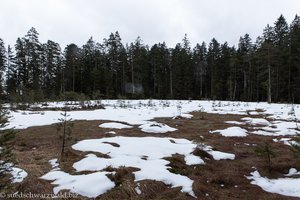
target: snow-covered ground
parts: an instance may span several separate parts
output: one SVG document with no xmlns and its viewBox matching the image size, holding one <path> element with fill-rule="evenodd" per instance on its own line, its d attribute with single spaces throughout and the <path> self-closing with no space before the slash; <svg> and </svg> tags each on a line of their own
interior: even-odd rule
<svg viewBox="0 0 300 200">
<path fill-rule="evenodd" d="M 161 181 L 168 185 L 175 187 L 182 186 L 181 191 L 189 194 L 195 196 L 192 187 L 194 181 L 186 176 L 172 173 L 168 170 L 171 167 L 167 166 L 170 162 L 164 159 L 175 154 L 183 155 L 186 165 L 195 165 L 204 164 L 204 162 L 200 157 L 196 156 L 192 153 L 198 146 L 191 141 L 184 139 L 180 139 L 164 137 L 122 137 L 118 136 L 114 137 L 97 139 L 90 139 L 81 141 L 72 146 L 73 149 L 86 152 L 99 152 L 110 157 L 108 158 L 98 157 L 94 154 L 87 154 L 85 158 L 73 164 L 73 168 L 78 172 L 83 172 L 91 171 L 91 174 L 79 175 L 71 175 L 65 172 L 59 170 L 55 158 L 49 161 L 53 168 L 49 173 L 46 174 L 41 178 L 53 181 L 52 184 L 56 185 L 53 190 L 55 194 L 61 190 L 68 189 L 76 193 L 89 197 L 96 197 L 115 187 L 114 183 L 105 176 L 108 174 L 114 174 L 115 172 L 109 172 L 104 170 L 108 167 L 118 168 L 123 166 L 128 167 L 134 167 L 140 169 L 133 173 L 135 177 L 135 181 L 139 181 L 148 179 L 152 180 Z M 212 155 L 215 160 L 226 159 L 234 159 L 236 155 L 212 150 L 212 147 L 202 145 L 202 149 Z"/>
<path fill-rule="evenodd" d="M 133 125 L 142 125 L 155 118 L 162 117 L 167 117 L 171 118 L 180 115 L 184 117 L 192 117 L 188 113 L 195 111 L 200 111 L 208 113 L 247 115 L 248 113 L 251 115 L 262 114 L 267 116 L 268 118 L 282 120 L 294 120 L 295 116 L 291 114 L 292 106 L 288 104 L 271 104 L 265 103 L 241 102 L 219 101 L 197 101 L 161 100 L 128 100 L 124 101 L 118 100 L 104 100 L 100 101 L 89 101 L 81 103 L 79 102 L 54 102 L 50 103 L 46 106 L 42 106 L 42 104 L 37 104 L 33 106 L 45 108 L 62 107 L 67 106 L 80 107 L 83 105 L 94 105 L 102 103 L 106 109 L 74 111 L 69 112 L 70 116 L 73 120 L 105 120 L 123 122 Z M 10 124 L 7 128 L 16 127 L 14 128 L 22 129 L 34 126 L 47 125 L 57 123 L 60 116 L 61 111 L 11 111 L 10 114 L 11 115 Z M 300 115 L 300 105 L 296 104 L 294 108 L 296 115 Z M 254 111 L 255 110 L 259 110 L 260 112 Z"/>
</svg>

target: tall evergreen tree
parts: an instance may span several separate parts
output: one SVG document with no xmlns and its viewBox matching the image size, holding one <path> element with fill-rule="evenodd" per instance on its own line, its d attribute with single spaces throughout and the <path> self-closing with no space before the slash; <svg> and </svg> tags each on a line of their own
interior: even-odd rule
<svg viewBox="0 0 300 200">
<path fill-rule="evenodd" d="M 151 96 L 155 98 L 167 98 L 169 94 L 170 73 L 169 60 L 170 53 L 165 43 L 161 43 L 157 44 L 154 44 L 151 48 L 149 54 L 151 73 L 149 77 L 151 84 L 151 88 L 153 88 L 153 90 L 149 93 L 153 94 Z"/>
<path fill-rule="evenodd" d="M 122 92 L 123 91 L 125 74 L 124 70 L 126 58 L 125 60 L 124 57 L 125 49 L 121 41 L 121 38 L 118 32 L 114 33 L 116 34 L 111 33 L 108 39 L 105 39 L 104 42 L 106 49 L 107 58 L 108 62 L 108 67 L 109 73 L 110 75 L 109 80 L 113 82 L 109 83 L 108 81 L 108 86 L 109 86 L 113 87 L 109 90 L 113 91 L 113 96 L 115 97 L 119 96 Z"/>
<path fill-rule="evenodd" d="M 252 99 L 252 90 L 253 86 L 252 79 L 252 55 L 253 51 L 251 39 L 249 35 L 245 33 L 244 37 L 241 37 L 238 46 L 239 47 L 237 51 L 238 51 L 239 67 L 241 75 L 241 84 L 243 84 L 242 92 L 241 95 L 241 99 L 246 101 Z"/>
<path fill-rule="evenodd" d="M 300 101 L 300 17 L 296 14 L 295 18 L 291 24 L 290 28 L 289 41 L 289 59 L 288 66 L 289 64 L 288 71 L 288 99 L 291 103 L 292 102 L 294 101 L 299 103 Z"/>
<path fill-rule="evenodd" d="M 15 99 L 18 95 L 18 89 L 19 85 L 18 76 L 18 70 L 17 68 L 15 56 L 12 49 L 9 44 L 7 51 L 7 61 L 6 80 L 6 90 L 9 97 L 14 97 Z"/>
<path fill-rule="evenodd" d="M 42 49 L 38 36 L 39 35 L 35 28 L 32 27 L 27 33 L 24 38 L 25 44 L 25 48 L 26 56 L 28 67 L 27 69 L 29 74 L 29 85 L 30 89 L 35 90 L 35 92 L 39 91 L 41 88 L 41 74 L 42 68 L 41 57 Z"/>
<path fill-rule="evenodd" d="M 131 84 L 127 88 L 127 92 L 131 93 L 133 97 L 135 96 L 139 96 L 144 95 L 145 91 L 147 92 L 149 91 L 148 86 L 149 88 L 148 75 L 149 71 L 150 71 L 147 54 L 148 54 L 148 51 L 146 46 L 144 46 L 140 37 L 138 37 L 135 41 L 135 42 L 130 44 L 128 51 L 128 55 L 129 55 L 128 59 L 131 70 Z"/>
<path fill-rule="evenodd" d="M 0 37 L 0 96 L 3 96 L 4 91 L 2 85 L 2 84 L 4 80 L 4 74 L 6 67 L 6 51 L 4 43 L 2 39 Z"/>
<path fill-rule="evenodd" d="M 207 72 L 207 50 L 205 42 L 204 42 L 200 45 L 201 44 L 196 44 L 195 48 L 193 50 L 193 60 L 195 67 L 195 83 L 199 83 L 197 84 L 199 85 L 194 88 L 199 91 L 199 94 L 196 93 L 196 96 L 200 95 L 198 96 L 201 98 L 205 97 L 207 98 L 206 84 L 207 80 L 206 78 Z"/>
<path fill-rule="evenodd" d="M 78 46 L 74 44 L 67 45 L 64 52 L 65 62 L 65 68 L 64 72 L 65 80 L 65 91 L 81 92 L 81 66 L 80 60 L 81 54 L 80 56 L 81 51 L 79 47 Z"/>
<path fill-rule="evenodd" d="M 207 56 L 208 66 L 208 77 L 209 81 L 208 86 L 209 95 L 212 99 L 216 99 L 217 97 L 217 92 L 218 84 L 216 84 L 220 75 L 219 70 L 219 61 L 221 54 L 221 50 L 220 45 L 216 39 L 214 38 L 213 38 L 209 45 Z"/>
<path fill-rule="evenodd" d="M 279 101 L 280 101 L 283 96 L 287 96 L 289 92 L 285 89 L 285 85 L 288 80 L 288 74 L 286 70 L 288 65 L 288 54 L 289 50 L 288 45 L 288 37 L 289 27 L 283 15 L 280 15 L 280 16 L 277 20 L 274 25 L 274 45 L 275 49 L 274 66 L 274 100 L 278 102 Z"/>
<path fill-rule="evenodd" d="M 62 56 L 61 49 L 58 43 L 56 43 L 50 40 L 49 39 L 45 45 L 44 43 L 44 47 L 43 51 L 45 56 L 44 64 L 42 70 L 42 85 L 45 92 L 47 98 L 51 98 L 56 95 L 58 95 L 61 91 L 62 93 L 62 79 L 61 75 L 62 71 L 62 63 L 63 59 Z"/>
</svg>

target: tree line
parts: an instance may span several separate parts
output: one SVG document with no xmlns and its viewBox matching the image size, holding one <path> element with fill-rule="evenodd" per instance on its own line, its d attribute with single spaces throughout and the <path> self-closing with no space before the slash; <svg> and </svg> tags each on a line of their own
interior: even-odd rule
<svg viewBox="0 0 300 200">
<path fill-rule="evenodd" d="M 263 34 L 253 41 L 247 33 L 239 39 L 238 47 L 229 46 L 227 42 L 221 44 L 214 38 L 207 45 L 204 41 L 192 48 L 187 35 L 173 48 L 168 48 L 164 42 L 151 46 L 145 45 L 139 36 L 133 43 L 123 45 L 119 32 L 112 33 L 101 43 L 95 41 L 91 37 L 81 48 L 74 43 L 67 45 L 63 51 L 59 44 L 49 39 L 44 45 L 39 40 L 39 35 L 35 28 L 31 28 L 25 36 L 17 39 L 13 49 L 11 46 L 6 47 L 2 39 L 0 39 L 0 71 L 1 77 L 0 94 L 2 101 L 15 102 L 29 102 L 49 100 L 69 100 L 81 98 L 97 99 L 102 98 L 148 98 L 171 99 L 208 99 L 254 101 L 283 102 L 293 102 L 300 103 L 300 17 L 296 15 L 291 24 L 287 23 L 285 18 L 281 15 L 275 22 L 273 26 L 268 25 L 263 29 Z"/>
</svg>

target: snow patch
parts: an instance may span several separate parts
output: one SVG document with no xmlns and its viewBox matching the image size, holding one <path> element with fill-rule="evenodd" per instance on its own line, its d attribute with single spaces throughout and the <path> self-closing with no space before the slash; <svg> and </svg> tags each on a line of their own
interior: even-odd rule
<svg viewBox="0 0 300 200">
<path fill-rule="evenodd" d="M 284 175 L 287 176 L 289 176 L 300 175 L 300 174 L 299 170 L 298 172 L 297 169 L 293 168 L 290 168 L 288 174 Z"/>
<path fill-rule="evenodd" d="M 176 128 L 173 128 L 165 124 L 158 123 L 154 122 L 151 122 L 144 124 L 138 127 L 142 130 L 141 131 L 148 133 L 160 133 L 173 132 L 177 130 Z"/>
<path fill-rule="evenodd" d="M 106 128 L 115 129 L 119 129 L 132 128 L 132 126 L 126 125 L 121 123 L 111 122 L 109 123 L 104 123 L 98 126 L 101 128 Z"/>
<path fill-rule="evenodd" d="M 209 132 L 212 133 L 218 133 L 222 135 L 222 136 L 229 137 L 243 137 L 247 136 L 247 130 L 243 129 L 239 127 L 233 126 L 235 127 L 231 127 L 221 130 L 217 130 Z"/>
<path fill-rule="evenodd" d="M 61 169 L 57 166 L 59 166 L 58 161 L 58 159 L 52 159 L 50 160 L 49 161 L 49 162 L 52 167 L 52 171 L 60 170 Z"/>
<path fill-rule="evenodd" d="M 259 118 L 254 118 L 247 117 L 240 119 L 244 121 L 248 124 L 253 125 L 259 125 L 266 126 L 270 125 L 270 122 L 265 119 Z"/>
<path fill-rule="evenodd" d="M 235 155 L 230 153 L 220 152 L 222 151 L 218 151 L 212 150 L 214 149 L 210 146 L 208 146 L 204 144 L 200 144 L 199 143 L 198 148 L 205 151 L 212 156 L 214 160 L 219 160 L 226 159 L 233 160 L 235 159 Z"/>
<path fill-rule="evenodd" d="M 116 134 L 116 132 L 114 131 L 107 131 L 109 132 L 105 132 L 105 134 Z"/>
<path fill-rule="evenodd" d="M 142 193 L 139 187 L 137 187 L 139 186 L 135 187 L 135 190 L 138 195 L 140 195 Z"/>
<path fill-rule="evenodd" d="M 54 194 L 58 194 L 59 191 L 64 190 L 70 190 L 70 191 L 90 198 L 94 198 L 102 194 L 115 187 L 115 183 L 110 180 L 106 175 L 110 173 L 106 172 L 97 172 L 89 174 L 81 175 L 71 175 L 67 173 L 60 171 L 50 171 L 50 172 L 42 176 L 41 178 L 47 180 L 53 181 L 51 184 L 56 185 L 53 189 Z"/>
<path fill-rule="evenodd" d="M 296 131 L 297 127 L 295 122 L 281 121 L 277 121 L 279 120 L 272 122 L 273 123 L 266 127 L 258 128 L 261 130 L 254 131 L 251 133 L 255 134 L 269 136 L 291 136 L 295 135 L 300 134 L 300 131 Z"/>
<path fill-rule="evenodd" d="M 245 124 L 243 122 L 233 121 L 225 121 L 225 123 L 230 124 L 241 125 Z"/>
<path fill-rule="evenodd" d="M 300 182 L 300 178 L 287 178 L 269 179 L 261 176 L 258 171 L 254 171 L 253 173 L 252 171 L 251 176 L 246 177 L 250 180 L 251 180 L 251 184 L 256 185 L 260 187 L 265 191 L 282 195 L 294 197 L 300 197 L 300 186 L 299 188 Z"/>
<path fill-rule="evenodd" d="M 139 168 L 139 171 L 134 172 L 135 177 L 135 181 L 138 181 L 147 179 L 161 181 L 168 185 L 175 187 L 182 186 L 182 191 L 194 196 L 193 189 L 192 191 L 193 180 L 192 180 L 185 176 L 171 173 L 168 169 L 169 167 L 167 166 L 170 162 L 162 158 L 170 157 L 176 153 L 184 156 L 187 165 L 203 164 L 204 162 L 202 159 L 192 154 L 197 145 L 186 139 L 165 138 L 149 137 L 124 137 L 118 136 L 118 137 L 84 140 L 72 146 L 73 149 L 81 151 L 94 152 L 99 152 L 103 154 L 107 154 L 111 158 L 100 158 L 93 154 L 89 154 L 83 159 L 73 164 L 73 167 L 78 171 L 95 171 L 102 170 L 109 166 L 114 168 L 118 168 L 122 166 Z M 119 145 L 118 147 L 108 144 L 109 143 L 115 143 Z"/>
<path fill-rule="evenodd" d="M 12 176 L 11 181 L 12 179 L 12 183 L 19 183 L 23 181 L 28 175 L 28 173 L 24 170 L 16 167 L 12 167 L 11 170 L 11 172 L 10 172 Z"/>
</svg>

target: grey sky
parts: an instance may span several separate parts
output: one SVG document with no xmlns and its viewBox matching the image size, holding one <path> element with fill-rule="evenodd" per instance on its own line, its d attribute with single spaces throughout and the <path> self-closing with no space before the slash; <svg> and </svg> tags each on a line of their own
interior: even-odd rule
<svg viewBox="0 0 300 200">
<path fill-rule="evenodd" d="M 18 37 L 23 37 L 32 26 L 36 28 L 40 34 L 40 41 L 45 42 L 50 39 L 61 44 L 62 47 L 72 42 L 82 46 L 88 39 L 91 35 L 97 41 L 102 41 L 103 38 L 107 38 L 110 33 L 118 30 L 124 43 L 133 41 L 140 35 L 144 43 L 150 45 L 160 42 L 165 41 L 169 47 L 173 47 L 177 43 L 181 41 L 186 32 L 193 46 L 194 45 L 203 41 L 209 42 L 214 37 L 220 42 L 228 41 L 229 45 L 236 45 L 240 36 L 248 32 L 253 40 L 262 33 L 263 28 L 268 24 L 273 24 L 280 14 L 284 15 L 289 23 L 293 20 L 296 13 L 300 14 L 300 0 L 254 0 L 0 0 L 0 38 L 4 39 L 5 43 L 13 45 Z"/>
</svg>

